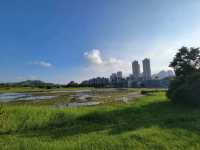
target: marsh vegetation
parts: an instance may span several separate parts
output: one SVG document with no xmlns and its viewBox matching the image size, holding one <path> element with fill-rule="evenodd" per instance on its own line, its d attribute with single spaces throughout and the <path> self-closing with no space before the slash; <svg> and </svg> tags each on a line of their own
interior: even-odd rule
<svg viewBox="0 0 200 150">
<path fill-rule="evenodd" d="M 0 148 L 5 149 L 69 149 L 71 150 L 76 149 L 96 149 L 94 150 L 111 149 L 117 150 L 126 149 L 148 149 L 146 150 L 155 149 L 200 149 L 200 125 L 200 112 L 198 107 L 190 107 L 182 105 L 178 105 L 174 104 L 165 97 L 165 92 L 155 92 L 137 98 L 131 97 L 127 103 L 119 100 L 122 97 L 131 93 L 138 92 L 138 89 L 124 89 L 114 91 L 94 90 L 86 93 L 92 97 L 86 99 L 89 101 L 107 101 L 95 106 L 68 108 L 51 107 L 57 104 L 61 104 L 73 102 L 76 100 L 72 96 L 80 93 L 73 92 L 61 92 L 57 93 L 53 92 L 57 97 L 49 100 L 1 103 L 0 112 Z"/>
</svg>

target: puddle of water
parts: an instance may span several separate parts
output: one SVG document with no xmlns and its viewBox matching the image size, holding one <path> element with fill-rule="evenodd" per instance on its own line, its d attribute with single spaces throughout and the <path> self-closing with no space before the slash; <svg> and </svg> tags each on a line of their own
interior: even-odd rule
<svg viewBox="0 0 200 150">
<path fill-rule="evenodd" d="M 0 102 L 6 102 L 16 100 L 20 98 L 22 98 L 26 97 L 31 96 L 30 94 L 20 93 L 3 93 L 1 94 L 0 95 Z"/>
<path fill-rule="evenodd" d="M 3 93 L 1 94 L 0 95 L 0 102 L 8 102 L 13 101 L 28 100 L 39 100 L 50 99 L 55 97 L 57 96 L 34 96 L 30 94 L 24 93 Z"/>
<path fill-rule="evenodd" d="M 91 90 L 64 90 L 62 91 L 51 91 L 48 93 L 76 93 L 87 92 L 91 92 Z"/>
<path fill-rule="evenodd" d="M 18 99 L 19 100 L 42 100 L 55 98 L 57 96 L 29 96 L 31 97 L 27 97 Z"/>
</svg>

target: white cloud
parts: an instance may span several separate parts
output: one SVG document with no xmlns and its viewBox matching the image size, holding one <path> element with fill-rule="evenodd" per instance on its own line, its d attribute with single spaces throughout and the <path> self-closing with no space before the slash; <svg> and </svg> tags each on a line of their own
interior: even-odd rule
<svg viewBox="0 0 200 150">
<path fill-rule="evenodd" d="M 102 64 L 103 62 L 101 57 L 100 50 L 96 49 L 94 49 L 89 52 L 85 52 L 84 55 L 91 63 L 96 64 Z"/>
<path fill-rule="evenodd" d="M 111 57 L 110 57 L 107 59 L 103 58 L 101 55 L 101 51 L 97 49 L 94 49 L 90 51 L 84 53 L 84 55 L 88 62 L 88 66 L 84 69 L 85 73 L 84 76 L 87 76 L 84 78 L 88 78 L 98 76 L 108 76 L 112 73 L 114 72 L 121 71 L 126 74 L 129 74 L 127 73 L 131 72 L 131 68 L 130 63 L 117 58 Z"/>
<path fill-rule="evenodd" d="M 42 67 L 43 67 L 47 68 L 52 66 L 53 65 L 49 62 L 43 61 L 35 61 L 29 64 L 36 65 Z"/>
</svg>

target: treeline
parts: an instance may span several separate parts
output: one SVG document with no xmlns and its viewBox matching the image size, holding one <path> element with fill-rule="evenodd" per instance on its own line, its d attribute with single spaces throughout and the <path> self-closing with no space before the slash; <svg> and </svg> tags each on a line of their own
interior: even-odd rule
<svg viewBox="0 0 200 150">
<path fill-rule="evenodd" d="M 48 89 L 55 88 L 60 88 L 61 85 L 51 83 L 47 83 L 39 80 L 28 80 L 26 81 L 19 82 L 9 83 L 0 83 L 0 87 L 27 87 L 40 88 L 44 88 Z"/>
<path fill-rule="evenodd" d="M 171 82 L 167 94 L 168 98 L 172 100 L 173 102 L 178 103 L 191 104 L 196 105 L 200 105 L 200 49 L 191 47 L 192 48 L 183 47 L 178 50 L 178 51 L 173 60 L 170 64 L 170 66 L 174 69 L 176 76 Z"/>
<path fill-rule="evenodd" d="M 19 87 L 25 87 L 40 88 L 48 89 L 57 88 L 66 88 L 75 87 L 73 88 L 78 87 L 89 87 L 91 86 L 82 83 L 80 84 L 73 81 L 71 81 L 67 84 L 59 84 L 49 83 L 38 80 L 27 80 L 25 81 L 20 82 L 8 83 L 0 83 L 0 88 L 4 88 Z"/>
<path fill-rule="evenodd" d="M 83 87 L 87 85 L 84 85 L 77 83 L 73 81 L 72 81 L 67 84 L 59 84 L 49 83 L 38 80 L 28 80 L 26 81 L 19 82 L 9 83 L 0 83 L 0 88 L 4 88 L 19 87 L 25 87 L 40 88 L 48 89 L 57 88 L 62 88 L 77 87 Z"/>
<path fill-rule="evenodd" d="M 111 81 L 109 78 L 101 77 L 96 77 L 98 78 L 94 78 L 87 80 L 86 80 L 80 83 L 74 82 L 76 81 L 71 81 L 67 84 L 60 84 L 48 83 L 38 80 L 29 80 L 20 82 L 10 83 L 0 83 L 0 87 L 8 87 L 6 88 L 13 87 L 23 87 L 42 88 L 46 89 L 59 88 L 71 88 L 86 87 L 105 88 L 127 88 L 128 86 L 128 80 L 127 78 L 123 78 L 116 80 Z M 134 87 L 156 87 L 154 88 L 164 87 L 164 88 L 168 87 L 171 78 L 165 78 L 161 80 L 156 80 L 144 81 L 139 84 L 141 85 L 136 84 L 132 86 Z"/>
</svg>

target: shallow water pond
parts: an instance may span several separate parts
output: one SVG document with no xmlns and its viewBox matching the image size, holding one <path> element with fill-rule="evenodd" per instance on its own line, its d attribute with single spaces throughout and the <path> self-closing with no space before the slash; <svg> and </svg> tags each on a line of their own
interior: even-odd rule
<svg viewBox="0 0 200 150">
<path fill-rule="evenodd" d="M 28 100 L 26 101 L 31 100 L 38 100 L 51 99 L 57 97 L 55 96 L 35 96 L 31 94 L 27 93 L 1 93 L 0 96 L 0 102 L 8 102 L 13 101 Z"/>
</svg>

